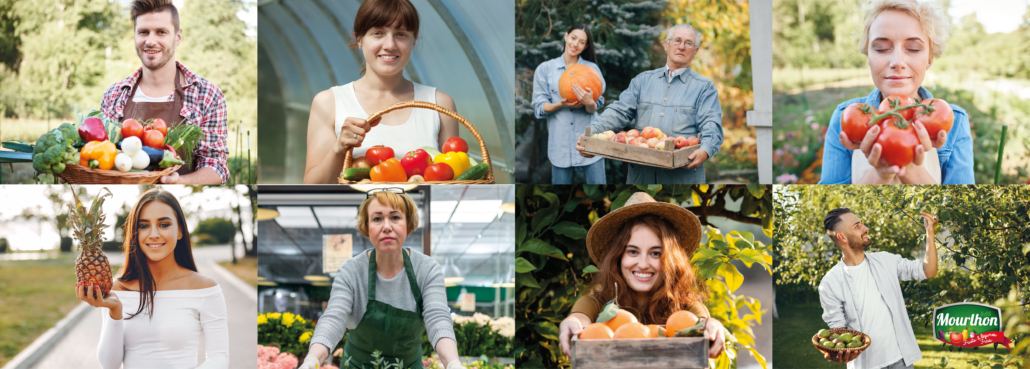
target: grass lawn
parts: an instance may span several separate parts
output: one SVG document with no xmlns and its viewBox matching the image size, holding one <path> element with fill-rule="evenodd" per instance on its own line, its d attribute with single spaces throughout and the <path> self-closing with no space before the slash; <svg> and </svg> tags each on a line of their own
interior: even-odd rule
<svg viewBox="0 0 1030 369">
<path fill-rule="evenodd" d="M 773 322 L 774 335 L 773 356 L 777 367 L 792 368 L 843 368 L 844 366 L 825 360 L 822 354 L 812 346 L 811 335 L 826 326 L 821 317 L 822 309 L 818 302 L 789 305 L 780 305 L 778 311 L 781 317 Z M 940 361 L 942 357 L 948 357 L 948 368 L 977 368 L 967 362 L 972 360 L 987 361 L 993 364 L 1002 362 L 998 360 L 992 361 L 991 357 L 996 354 L 1006 356 L 1010 351 L 1001 346 L 996 350 L 990 345 L 975 349 L 967 348 L 959 348 L 949 345 L 944 346 L 933 338 L 932 328 L 924 328 L 922 324 L 912 324 L 923 358 L 915 364 L 915 368 L 929 368 Z"/>
<path fill-rule="evenodd" d="M 237 259 L 237 263 L 235 265 L 230 261 L 220 262 L 219 264 L 247 283 L 257 288 L 257 257 L 245 257 Z"/>
<path fill-rule="evenodd" d="M 74 293 L 75 275 L 73 264 L 57 265 L 53 263 L 19 262 L 18 264 L 6 263 L 0 270 L 0 294 L 4 302 L 0 305 L 0 366 L 4 365 L 48 329 L 52 327 L 79 303 Z"/>
</svg>

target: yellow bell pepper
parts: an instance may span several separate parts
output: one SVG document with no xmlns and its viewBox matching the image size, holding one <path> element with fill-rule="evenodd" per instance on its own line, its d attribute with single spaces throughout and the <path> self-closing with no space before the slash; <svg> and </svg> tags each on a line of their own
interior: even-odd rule
<svg viewBox="0 0 1030 369">
<path fill-rule="evenodd" d="M 450 152 L 438 155 L 434 159 L 434 163 L 444 163 L 451 167 L 454 173 L 455 179 L 470 168 L 470 162 L 467 154 L 459 151 L 454 152 Z"/>
<path fill-rule="evenodd" d="M 91 141 L 84 146 L 80 154 L 80 165 L 86 166 L 92 168 L 97 168 L 105 170 L 109 170 L 114 166 L 114 162 L 117 154 L 117 149 L 114 143 L 110 141 Z"/>
</svg>

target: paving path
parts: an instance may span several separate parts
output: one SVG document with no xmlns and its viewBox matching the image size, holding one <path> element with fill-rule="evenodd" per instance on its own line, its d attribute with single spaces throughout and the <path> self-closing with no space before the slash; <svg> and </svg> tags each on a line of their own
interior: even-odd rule
<svg viewBox="0 0 1030 369">
<path fill-rule="evenodd" d="M 226 301 L 230 347 L 230 368 L 253 368 L 256 362 L 257 352 L 256 316 L 257 312 L 255 290 L 242 282 L 236 277 L 219 268 L 215 263 L 230 260 L 229 247 L 225 246 L 194 248 L 194 256 L 200 274 L 213 278 L 220 285 Z M 32 367 L 37 369 L 62 368 L 101 369 L 96 356 L 97 345 L 100 335 L 102 318 L 99 311 L 88 311 L 56 346 Z M 203 343 L 199 349 L 198 363 L 203 362 L 205 357 Z M 124 260 L 122 255 L 110 253 L 111 262 Z"/>
</svg>

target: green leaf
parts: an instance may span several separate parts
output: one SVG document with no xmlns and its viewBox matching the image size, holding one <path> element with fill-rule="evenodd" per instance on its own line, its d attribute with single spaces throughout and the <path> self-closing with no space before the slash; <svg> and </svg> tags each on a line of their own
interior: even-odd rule
<svg viewBox="0 0 1030 369">
<path fill-rule="evenodd" d="M 745 187 L 747 187 L 748 191 L 755 197 L 753 198 L 759 199 L 763 198 L 768 187 L 765 185 L 749 184 Z"/>
<path fill-rule="evenodd" d="M 540 209 L 532 218 L 531 223 L 533 234 L 536 235 L 540 234 L 544 228 L 550 226 L 558 216 L 558 211 L 559 207 L 557 203 L 552 202 L 547 208 Z"/>
<path fill-rule="evenodd" d="M 555 324 L 548 321 L 542 321 L 535 324 L 536 331 L 543 337 L 552 340 L 557 341 L 558 339 L 559 332 L 558 328 Z"/>
<path fill-rule="evenodd" d="M 568 260 L 562 252 L 561 250 L 541 240 L 533 238 L 527 241 L 522 246 L 517 252 L 519 253 L 524 252 L 528 252 L 553 257 L 564 260 Z"/>
<path fill-rule="evenodd" d="M 705 248 L 696 252 L 692 258 L 691 262 L 696 265 L 702 264 L 710 258 L 716 256 L 722 256 L 722 253 L 714 249 Z"/>
<path fill-rule="evenodd" d="M 517 226 L 516 227 L 516 245 L 521 245 L 524 241 L 526 236 L 527 230 L 527 224 L 521 216 L 516 222 Z"/>
<path fill-rule="evenodd" d="M 584 275 L 590 273 L 598 272 L 599 270 L 597 267 L 593 265 L 590 265 L 583 269 L 583 273 Z"/>
<path fill-rule="evenodd" d="M 600 200 L 604 194 L 600 189 L 600 185 L 583 185 L 583 189 L 588 199 L 593 200 Z"/>
<path fill-rule="evenodd" d="M 719 269 L 718 275 L 724 278 L 729 288 L 729 292 L 732 293 L 740 287 L 744 281 L 744 277 L 733 264 L 729 263 L 724 263 Z"/>
<path fill-rule="evenodd" d="M 581 203 L 587 199 L 585 198 L 574 198 L 568 202 L 564 208 L 565 212 L 570 212 L 574 211 L 577 206 Z"/>
<path fill-rule="evenodd" d="M 516 287 L 523 287 L 540 288 L 539 284 L 538 284 L 533 276 L 529 273 L 516 273 Z"/>
<path fill-rule="evenodd" d="M 767 362 L 765 358 L 755 349 L 749 346 L 745 347 L 750 353 L 753 358 L 761 365 L 763 369 L 768 369 L 767 366 Z"/>
<path fill-rule="evenodd" d="M 712 249 L 716 250 L 721 251 L 725 250 L 728 246 L 727 243 L 721 240 L 713 240 L 712 239 L 711 244 Z"/>
<path fill-rule="evenodd" d="M 613 200 L 610 208 L 610 212 L 622 207 L 625 203 L 632 195 L 636 191 L 632 191 L 633 187 L 625 187 L 623 191 Z"/>
<path fill-rule="evenodd" d="M 753 263 L 765 263 L 765 260 L 762 254 L 758 251 L 754 249 L 743 249 L 737 256 L 737 258 L 744 262 L 749 269 Z"/>
<path fill-rule="evenodd" d="M 726 262 L 717 257 L 713 257 L 707 259 L 699 268 L 700 276 L 704 279 L 711 279 L 717 275 L 718 269 Z"/>
<path fill-rule="evenodd" d="M 517 257 L 515 261 L 515 267 L 517 273 L 524 273 L 533 271 L 537 269 L 534 265 L 525 259 L 521 257 Z"/>
<path fill-rule="evenodd" d="M 554 232 L 576 240 L 584 239 L 587 235 L 587 230 L 578 224 L 570 221 L 564 221 L 559 223 L 552 227 L 552 231 Z"/>
</svg>

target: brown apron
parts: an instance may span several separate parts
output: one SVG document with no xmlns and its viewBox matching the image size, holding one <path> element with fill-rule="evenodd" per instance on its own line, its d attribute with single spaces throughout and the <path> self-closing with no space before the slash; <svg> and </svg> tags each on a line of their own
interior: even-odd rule
<svg viewBox="0 0 1030 369">
<path fill-rule="evenodd" d="M 142 73 L 130 90 L 128 100 L 124 108 L 122 117 L 120 122 L 130 118 L 136 119 L 141 121 L 158 118 L 163 119 L 170 128 L 179 124 L 186 124 L 184 118 L 181 114 L 184 100 L 184 91 L 180 81 L 180 70 L 176 66 L 176 75 L 174 80 L 175 86 L 175 94 L 174 101 L 162 102 L 138 102 L 132 101 L 142 77 Z M 194 163 L 186 163 L 177 171 L 180 176 L 193 172 Z M 179 151 L 179 158 L 184 157 Z"/>
</svg>

